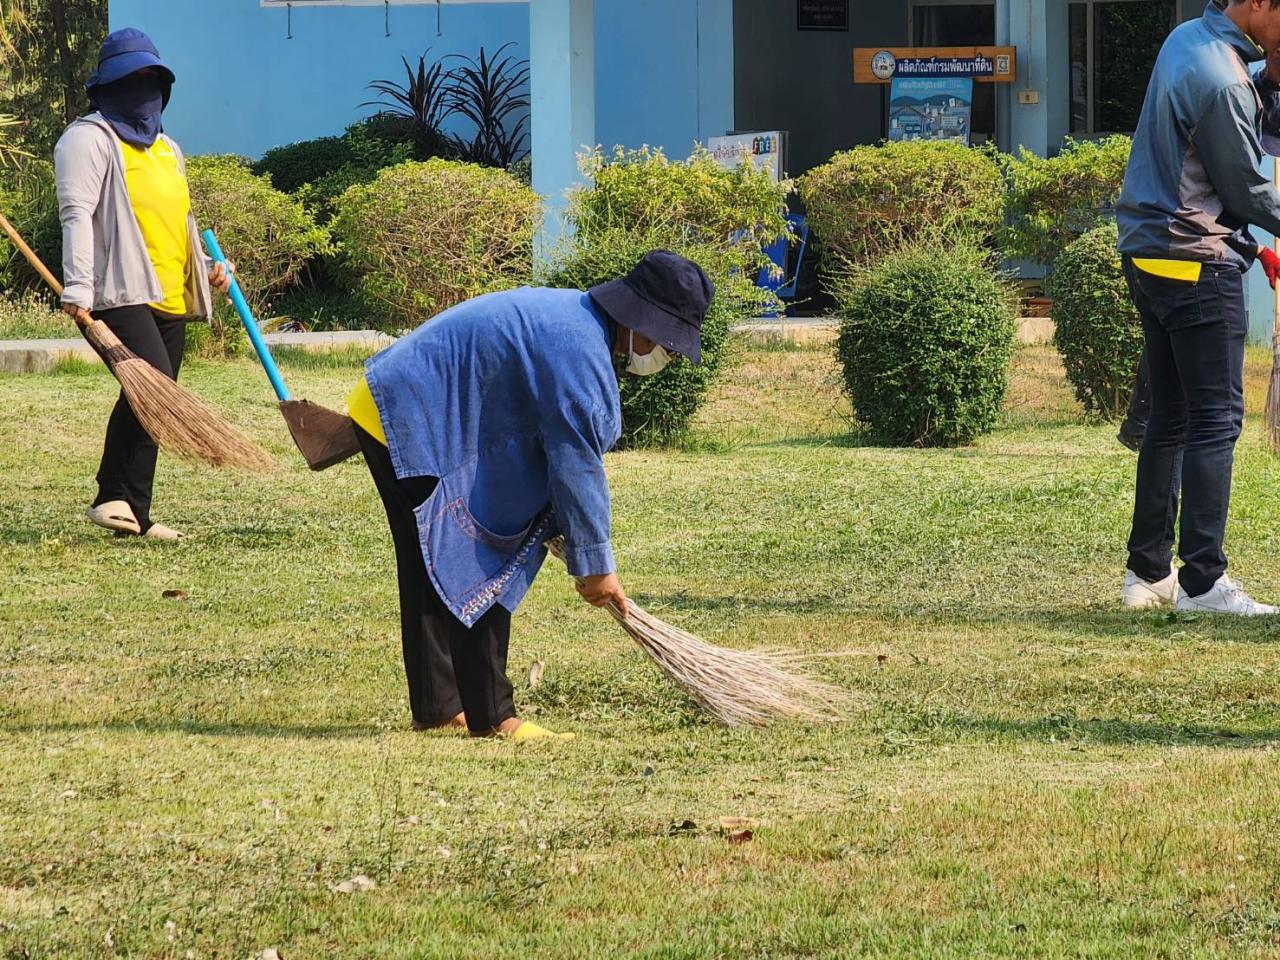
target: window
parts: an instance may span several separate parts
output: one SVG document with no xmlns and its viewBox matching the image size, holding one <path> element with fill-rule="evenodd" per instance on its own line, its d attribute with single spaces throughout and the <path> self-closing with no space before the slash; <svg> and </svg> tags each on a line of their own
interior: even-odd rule
<svg viewBox="0 0 1280 960">
<path fill-rule="evenodd" d="M 1071 134 L 1078 137 L 1100 136 L 1111 133 L 1131 133 L 1136 127 L 1152 69 L 1163 42 L 1178 21 L 1176 0 L 1073 0 L 1069 7 L 1070 93 Z"/>
<path fill-rule="evenodd" d="M 910 36 L 914 47 L 958 46 L 967 47 L 995 46 L 995 5 L 993 0 L 986 2 L 959 2 L 955 0 L 914 0 L 910 9 Z M 971 125 L 971 142 L 980 143 L 993 139 L 995 130 L 995 91 L 997 84 L 976 81 L 974 88 Z"/>
</svg>

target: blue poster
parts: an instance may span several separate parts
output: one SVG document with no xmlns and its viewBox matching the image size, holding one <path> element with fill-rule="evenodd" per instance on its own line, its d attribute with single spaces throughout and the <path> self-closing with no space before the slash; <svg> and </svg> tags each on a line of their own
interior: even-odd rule
<svg viewBox="0 0 1280 960">
<path fill-rule="evenodd" d="M 973 77 L 955 77 L 934 79 L 894 77 L 891 84 L 888 139 L 892 141 L 913 140 L 940 140 L 957 141 L 968 145 L 970 138 L 973 90 Z"/>
</svg>

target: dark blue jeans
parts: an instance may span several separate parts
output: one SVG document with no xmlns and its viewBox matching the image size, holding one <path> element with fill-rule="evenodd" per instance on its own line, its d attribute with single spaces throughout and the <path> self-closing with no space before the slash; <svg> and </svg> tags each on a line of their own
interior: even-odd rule
<svg viewBox="0 0 1280 960">
<path fill-rule="evenodd" d="M 1241 269 L 1227 264 L 1204 264 L 1199 282 L 1193 283 L 1158 277 L 1135 268 L 1126 257 L 1125 274 L 1143 325 L 1152 399 L 1149 422 L 1139 454 L 1133 523 L 1129 543 L 1129 569 L 1151 582 L 1168 576 L 1175 536 L 1175 520 L 1179 520 L 1180 584 L 1189 596 L 1205 593 L 1227 569 L 1223 543 L 1229 506 L 1234 450 L 1244 415 L 1243 363 L 1247 324 Z"/>
</svg>

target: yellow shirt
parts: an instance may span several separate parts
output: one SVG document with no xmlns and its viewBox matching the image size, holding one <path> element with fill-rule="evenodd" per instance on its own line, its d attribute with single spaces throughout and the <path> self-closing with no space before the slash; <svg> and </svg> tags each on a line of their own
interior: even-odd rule
<svg viewBox="0 0 1280 960">
<path fill-rule="evenodd" d="M 380 419 L 380 415 L 366 380 L 363 376 L 359 382 L 349 395 L 347 401 L 348 414 L 359 427 L 386 446 L 387 440 Z"/>
<path fill-rule="evenodd" d="M 151 306 L 164 313 L 180 317 L 187 313 L 185 294 L 189 249 L 188 221 L 191 204 L 187 181 L 179 170 L 176 153 L 163 139 L 158 139 L 149 149 L 122 142 L 127 186 L 133 210 L 164 295 L 164 300 Z"/>
</svg>

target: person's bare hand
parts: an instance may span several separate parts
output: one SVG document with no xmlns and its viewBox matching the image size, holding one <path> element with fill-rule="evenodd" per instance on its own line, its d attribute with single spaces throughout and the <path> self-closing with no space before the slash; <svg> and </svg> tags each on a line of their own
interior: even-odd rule
<svg viewBox="0 0 1280 960">
<path fill-rule="evenodd" d="M 576 588 L 581 597 L 590 604 L 597 607 L 605 607 L 612 604 L 626 617 L 629 609 L 626 595 L 616 573 L 605 574 L 578 578 Z"/>
<path fill-rule="evenodd" d="M 215 263 L 209 274 L 209 281 L 212 286 L 224 295 L 230 291 L 231 276 L 236 267 L 229 260 L 224 268 L 224 263 L 220 261 Z"/>
<path fill-rule="evenodd" d="M 62 311 L 81 323 L 86 324 L 92 321 L 92 315 L 85 309 L 76 305 L 64 302 L 62 305 Z"/>
</svg>

